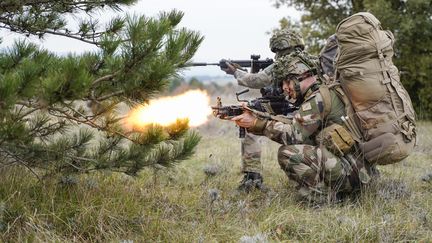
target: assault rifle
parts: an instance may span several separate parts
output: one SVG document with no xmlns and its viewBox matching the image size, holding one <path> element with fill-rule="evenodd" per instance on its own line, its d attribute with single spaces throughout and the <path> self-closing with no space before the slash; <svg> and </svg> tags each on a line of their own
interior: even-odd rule
<svg viewBox="0 0 432 243">
<path fill-rule="evenodd" d="M 260 117 L 273 119 L 279 115 L 286 116 L 299 109 L 287 101 L 283 95 L 273 96 L 267 95 L 250 101 L 246 100 L 242 100 L 238 97 L 245 93 L 249 92 L 249 88 L 244 90 L 236 93 L 236 97 L 239 102 L 245 102 L 247 106 L 237 105 L 233 105 L 223 106 L 222 102 L 220 97 L 217 97 L 217 102 L 216 106 L 211 107 L 213 111 L 213 115 L 218 118 L 228 120 L 236 116 L 240 115 L 246 110 L 247 110 Z M 246 131 L 245 128 L 241 127 L 239 129 L 239 137 L 244 139 Z"/>
<path fill-rule="evenodd" d="M 228 68 L 227 67 L 226 61 L 232 64 L 236 67 L 241 69 L 242 68 L 251 68 L 250 72 L 252 73 L 256 73 L 265 68 L 273 64 L 273 59 L 267 58 L 263 60 L 260 60 L 260 55 L 251 55 L 251 59 L 249 60 L 234 60 L 222 59 L 217 63 L 206 63 L 202 62 L 190 63 L 185 66 L 205 66 L 214 65 L 218 66 L 222 69 Z"/>
</svg>

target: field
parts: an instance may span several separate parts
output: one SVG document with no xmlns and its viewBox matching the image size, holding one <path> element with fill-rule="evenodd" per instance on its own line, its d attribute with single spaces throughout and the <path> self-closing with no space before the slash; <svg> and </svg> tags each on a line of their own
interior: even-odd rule
<svg viewBox="0 0 432 243">
<path fill-rule="evenodd" d="M 207 124 L 198 128 L 203 138 L 194 156 L 172 168 L 150 168 L 144 171 L 136 178 L 108 172 L 86 175 L 79 178 L 63 178 L 61 182 L 47 181 L 40 183 L 27 171 L 22 168 L 10 168 L 1 170 L 2 178 L 0 185 L 0 232 L 3 241 L 70 242 L 261 242 L 426 242 L 432 241 L 432 122 L 420 122 L 418 127 L 419 143 L 414 153 L 407 159 L 399 164 L 379 167 L 382 176 L 364 191 L 357 200 L 348 200 L 338 204 L 315 207 L 299 203 L 296 199 L 294 185 L 279 168 L 276 157 L 278 145 L 263 138 L 263 172 L 265 183 L 270 189 L 269 193 L 256 192 L 245 194 L 235 191 L 242 177 L 240 171 L 240 143 L 237 137 L 237 129 L 233 123 L 211 119 Z M 234 99 L 226 96 L 227 103 Z"/>
</svg>

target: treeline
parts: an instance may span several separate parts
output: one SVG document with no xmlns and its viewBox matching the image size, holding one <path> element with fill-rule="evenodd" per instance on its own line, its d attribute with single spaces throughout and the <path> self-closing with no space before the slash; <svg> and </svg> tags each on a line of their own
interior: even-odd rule
<svg viewBox="0 0 432 243">
<path fill-rule="evenodd" d="M 167 90 L 164 94 L 170 95 L 174 95 L 182 93 L 188 90 L 199 89 L 206 90 L 209 95 L 214 95 L 219 96 L 222 94 L 227 94 L 231 93 L 234 94 L 233 89 L 234 91 L 236 85 L 232 82 L 217 83 L 216 81 L 208 82 L 203 82 L 198 79 L 194 77 L 188 78 L 181 77 L 177 77 L 170 80 Z"/>
</svg>

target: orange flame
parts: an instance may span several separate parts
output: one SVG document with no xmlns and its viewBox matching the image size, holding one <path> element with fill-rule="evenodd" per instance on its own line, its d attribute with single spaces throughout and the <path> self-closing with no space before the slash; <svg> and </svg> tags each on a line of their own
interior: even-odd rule
<svg viewBox="0 0 432 243">
<path fill-rule="evenodd" d="M 130 113 L 127 119 L 127 124 L 135 128 L 141 128 L 151 124 L 158 124 L 162 126 L 168 126 L 175 123 L 177 119 L 189 119 L 189 126 L 196 127 L 205 123 L 208 119 L 208 117 L 212 112 L 210 105 L 210 98 L 206 92 L 201 90 L 192 90 L 180 95 L 169 97 L 165 97 L 150 101 L 148 105 L 141 105 L 133 109 Z"/>
</svg>

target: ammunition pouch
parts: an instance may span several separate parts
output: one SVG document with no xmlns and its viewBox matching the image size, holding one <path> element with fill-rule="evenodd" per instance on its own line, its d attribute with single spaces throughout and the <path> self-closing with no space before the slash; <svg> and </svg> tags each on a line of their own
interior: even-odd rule
<svg viewBox="0 0 432 243">
<path fill-rule="evenodd" d="M 350 151 L 353 146 L 355 142 L 351 135 L 344 127 L 340 125 L 335 123 L 325 128 L 318 134 L 317 139 L 317 144 L 323 144 L 329 151 L 333 153 L 337 156 L 342 156 L 346 154 Z"/>
</svg>

